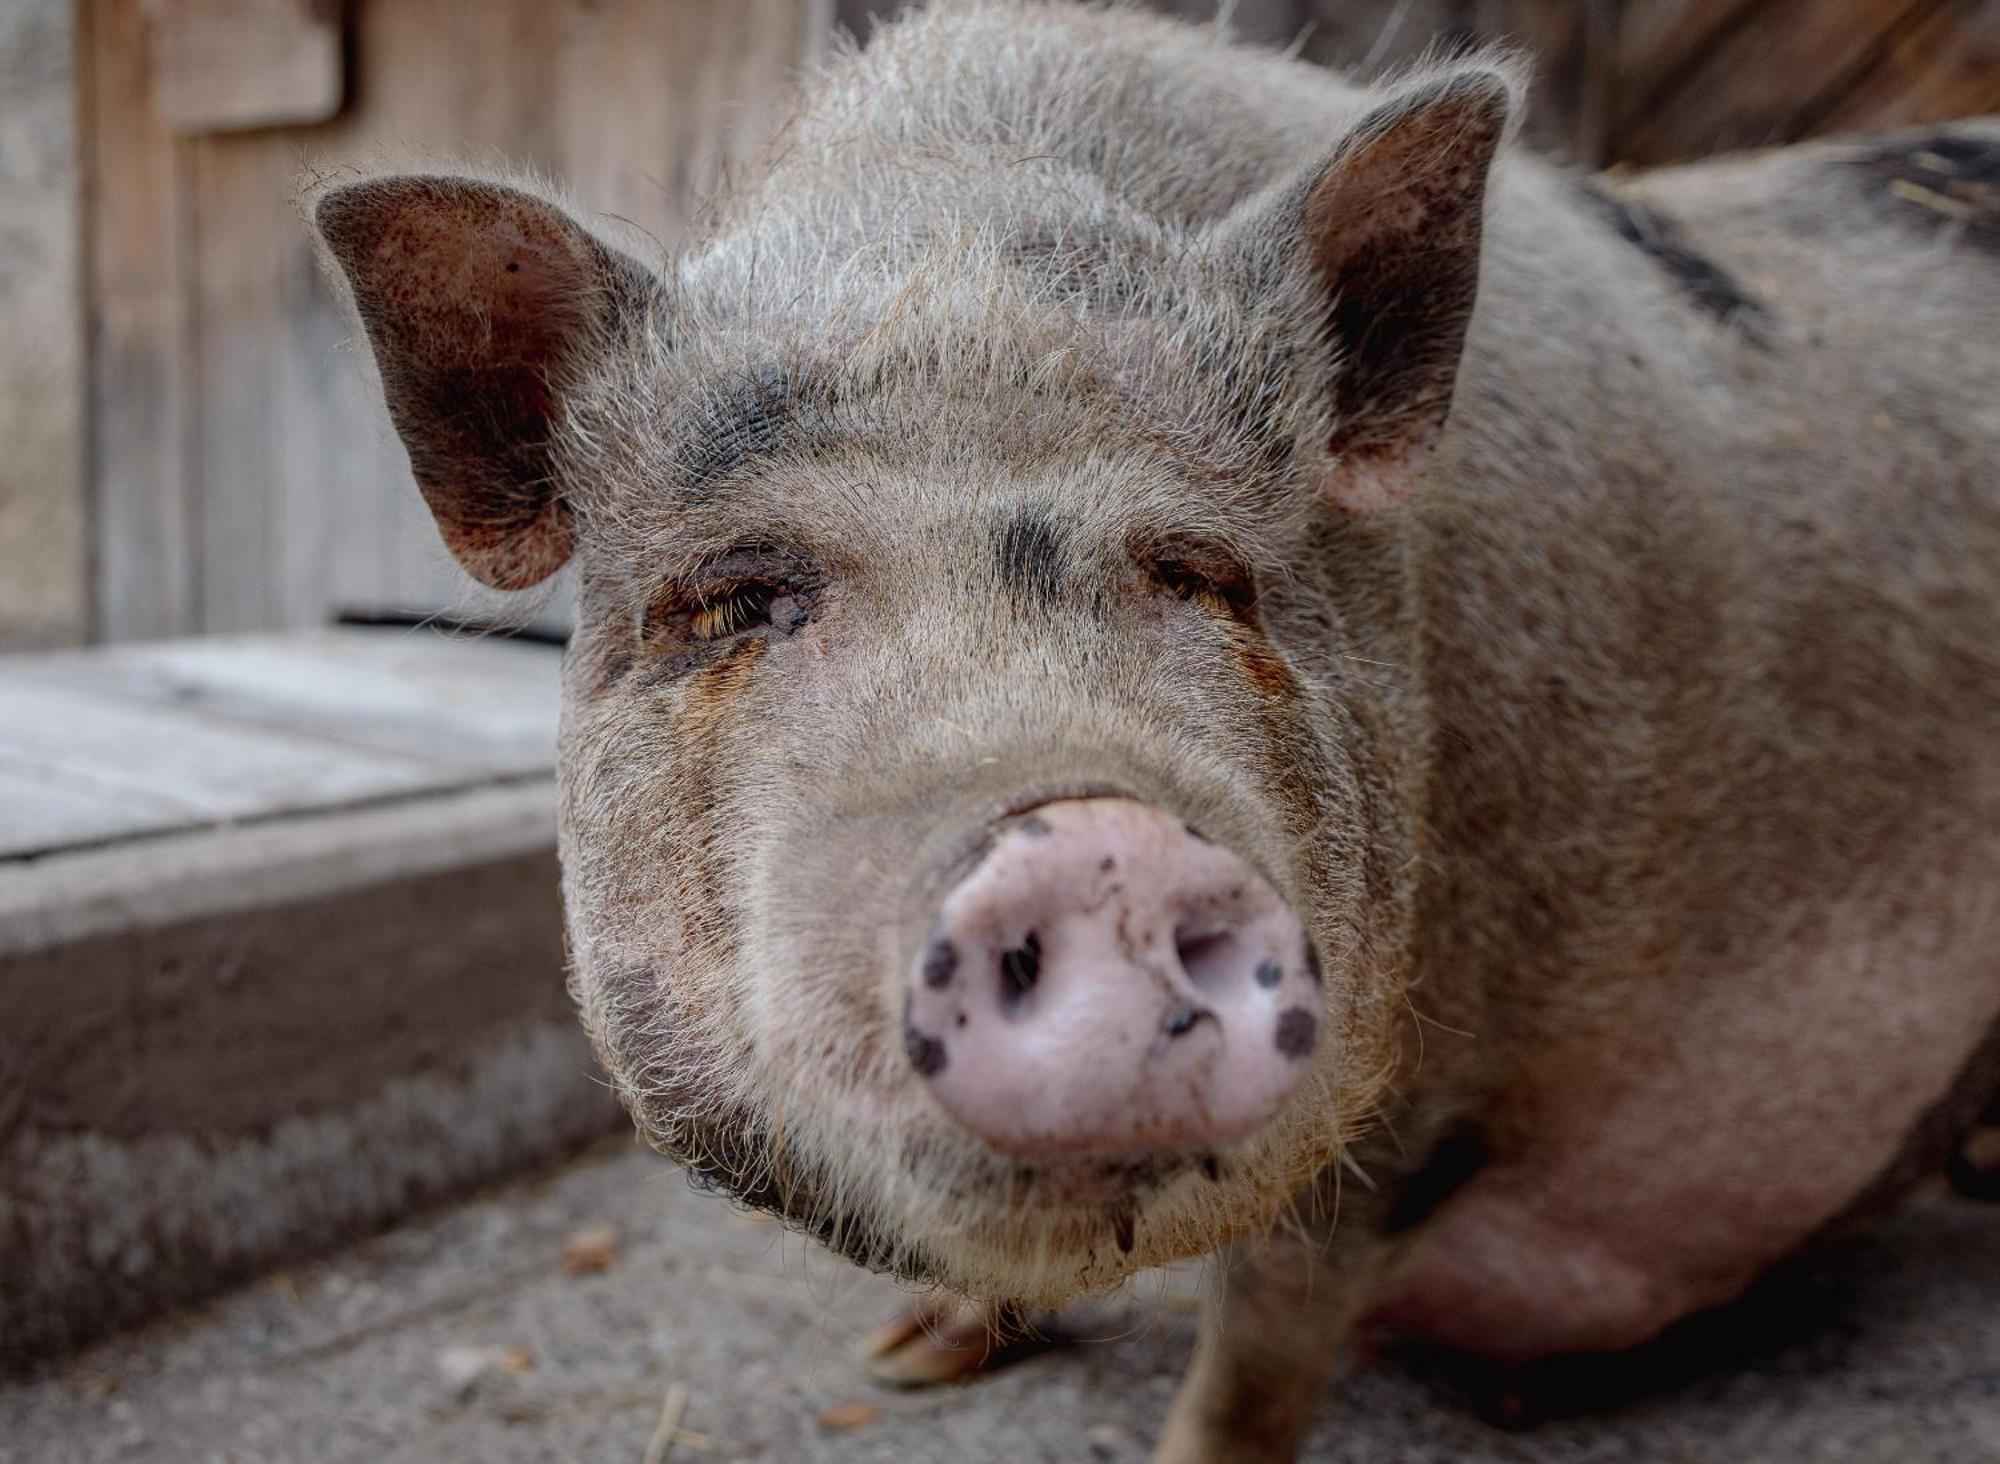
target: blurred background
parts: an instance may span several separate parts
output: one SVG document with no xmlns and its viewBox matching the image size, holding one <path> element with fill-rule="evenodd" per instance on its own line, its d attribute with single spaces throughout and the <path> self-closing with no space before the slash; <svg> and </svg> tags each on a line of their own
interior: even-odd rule
<svg viewBox="0 0 2000 1464">
<path fill-rule="evenodd" d="M 293 201 L 304 175 L 388 158 L 530 166 L 675 246 L 715 183 L 752 156 L 797 69 L 889 7 L 852 0 L 0 0 L 0 1368 L 35 1380 L 0 1387 L 0 1458 L 663 1458 L 675 1448 L 727 1457 L 985 1457 L 999 1418 L 1041 1440 L 1018 1457 L 1135 1458 L 1185 1349 L 1187 1313 L 1169 1306 L 1084 1372 L 1080 1394 L 988 1392 L 984 1425 L 864 1394 L 824 1333 L 837 1287 L 749 1222 L 687 1201 L 660 1165 L 632 1153 L 564 994 L 551 775 L 563 592 L 512 605 L 474 587 L 444 555 Z M 1533 139 L 1577 167 L 1653 167 L 1739 148 L 2000 110 L 2000 0 L 1237 0 L 1235 31 L 1365 75 L 1401 66 L 1432 45 L 1503 36 L 1534 53 Z M 1969 1394 L 1929 1403 L 1940 1452 L 1925 1454 L 1911 1357 L 1859 1333 L 1910 1450 L 1838 1458 L 1954 1458 Z M 2000 1285 L 1978 1230 L 1926 1231 L 1935 1278 L 1975 1311 Z M 1742 1429 L 1855 1394 L 1846 1376 L 1717 1401 Z M 1375 1382 L 1370 1428 L 1385 1460 L 1425 1404 L 1404 1382 Z M 1694 1458 L 1641 1418 L 1588 1458 Z M 453 1211 L 422 1210 L 521 1174 L 542 1177 Z M 2000 1357 L 1989 1300 L 1982 1337 L 1989 1403 Z M 78 1354 L 93 1338 L 171 1312 L 178 1319 Z M 1527 1457 L 1466 1434 L 1452 1458 Z M 1212 21 L 1214 0 L 1160 0 L 1161 9 Z M 257 1277 L 211 1314 L 176 1311 Z M 373 1248 L 316 1261 L 359 1235 L 388 1232 Z M 1821 1458 L 1804 1444 L 1730 1457 Z M 861 1322 L 893 1298 L 867 1282 Z M 1094 1415 L 1108 1388 L 1129 1413 Z"/>
</svg>

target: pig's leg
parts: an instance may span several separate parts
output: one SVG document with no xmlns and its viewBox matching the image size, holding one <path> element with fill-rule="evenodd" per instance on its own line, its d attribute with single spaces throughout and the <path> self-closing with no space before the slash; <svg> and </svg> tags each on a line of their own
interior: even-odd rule
<svg viewBox="0 0 2000 1464">
<path fill-rule="evenodd" d="M 1292 1460 L 1326 1381 L 1342 1358 L 1359 1323 L 1379 1305 L 1405 1263 L 1409 1247 L 1345 1216 L 1334 1234 L 1289 1234 L 1234 1249 L 1224 1261 L 1227 1270 L 1205 1317 L 1193 1364 L 1177 1395 L 1155 1454 L 1155 1464 L 1225 1464 Z"/>
</svg>

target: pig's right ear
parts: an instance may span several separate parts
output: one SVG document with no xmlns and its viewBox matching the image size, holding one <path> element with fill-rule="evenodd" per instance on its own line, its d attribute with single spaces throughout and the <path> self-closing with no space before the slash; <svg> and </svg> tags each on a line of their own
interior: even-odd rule
<svg viewBox="0 0 2000 1464">
<path fill-rule="evenodd" d="M 556 484 L 551 440 L 566 388 L 646 306 L 652 281 L 644 267 L 605 246 L 558 206 L 523 191 L 465 177 L 403 176 L 365 180 L 324 192 L 312 207 L 316 227 L 348 284 L 377 363 L 391 418 L 407 450 L 413 473 L 449 551 L 468 572 L 491 587 L 512 590 L 533 586 L 558 570 L 572 553 L 571 513 Z"/>
<path fill-rule="evenodd" d="M 1322 162 L 1252 218 L 1235 220 L 1246 246 L 1284 250 L 1289 268 L 1304 261 L 1316 320 L 1334 354 L 1330 477 L 1321 490 L 1328 502 L 1360 513 L 1396 504 L 1417 484 L 1448 413 L 1477 293 L 1487 176 L 1516 109 L 1519 82 L 1504 63 L 1466 65 L 1416 82 L 1360 119 Z"/>
</svg>

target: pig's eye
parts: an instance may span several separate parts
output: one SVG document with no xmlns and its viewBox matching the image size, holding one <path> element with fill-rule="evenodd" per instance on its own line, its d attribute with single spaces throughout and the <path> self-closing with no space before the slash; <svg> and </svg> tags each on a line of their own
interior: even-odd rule
<svg viewBox="0 0 2000 1464">
<path fill-rule="evenodd" d="M 783 592 L 779 586 L 761 583 L 751 583 L 732 587 L 726 592 L 697 604 L 690 617 L 689 626 L 692 636 L 698 640 L 721 640 L 770 622 L 773 603 Z"/>
<path fill-rule="evenodd" d="M 697 658 L 737 638 L 769 631 L 791 636 L 809 622 L 820 591 L 820 578 L 796 556 L 783 556 L 759 547 L 732 552 L 709 566 L 702 576 L 663 585 L 644 609 L 638 628 L 640 640 L 667 664 L 680 665 L 683 657 Z"/>
<path fill-rule="evenodd" d="M 1151 557 L 1151 571 L 1158 583 L 1172 596 L 1229 614 L 1242 615 L 1253 609 L 1257 595 L 1250 569 L 1230 552 L 1209 545 L 1188 545 L 1155 552 Z"/>
</svg>

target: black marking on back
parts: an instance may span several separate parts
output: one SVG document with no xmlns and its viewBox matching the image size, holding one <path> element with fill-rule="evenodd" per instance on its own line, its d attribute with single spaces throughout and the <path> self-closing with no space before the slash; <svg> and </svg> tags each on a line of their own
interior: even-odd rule
<svg viewBox="0 0 2000 1464">
<path fill-rule="evenodd" d="M 1842 155 L 1845 165 L 1858 170 L 1872 191 L 1888 201 L 1897 215 L 1917 224 L 1927 219 L 1943 230 L 1960 230 L 1964 239 L 1983 248 L 2000 250 L 2000 136 L 1940 132 L 1901 136 Z"/>
<path fill-rule="evenodd" d="M 1001 524 L 995 539 L 996 565 L 1002 582 L 1015 596 L 1040 603 L 1052 602 L 1059 593 L 1066 567 L 1066 553 L 1061 533 L 1050 520 L 1032 511 L 1025 511 Z"/>
<path fill-rule="evenodd" d="M 1593 179 L 1583 184 L 1583 193 L 1615 234 L 1648 256 L 1694 306 L 1721 322 L 1739 329 L 1759 344 L 1766 342 L 1771 318 L 1769 310 L 1721 265 L 1696 250 L 1675 221 L 1657 209 L 1619 195 L 1603 183 Z"/>
<path fill-rule="evenodd" d="M 1422 1165 L 1405 1179 L 1396 1194 L 1381 1225 L 1386 1234 L 1406 1232 L 1428 1221 L 1448 1200 L 1474 1178 L 1492 1159 L 1491 1149 L 1483 1135 L 1471 1124 L 1463 1124 L 1446 1134 L 1433 1148 Z"/>
</svg>

